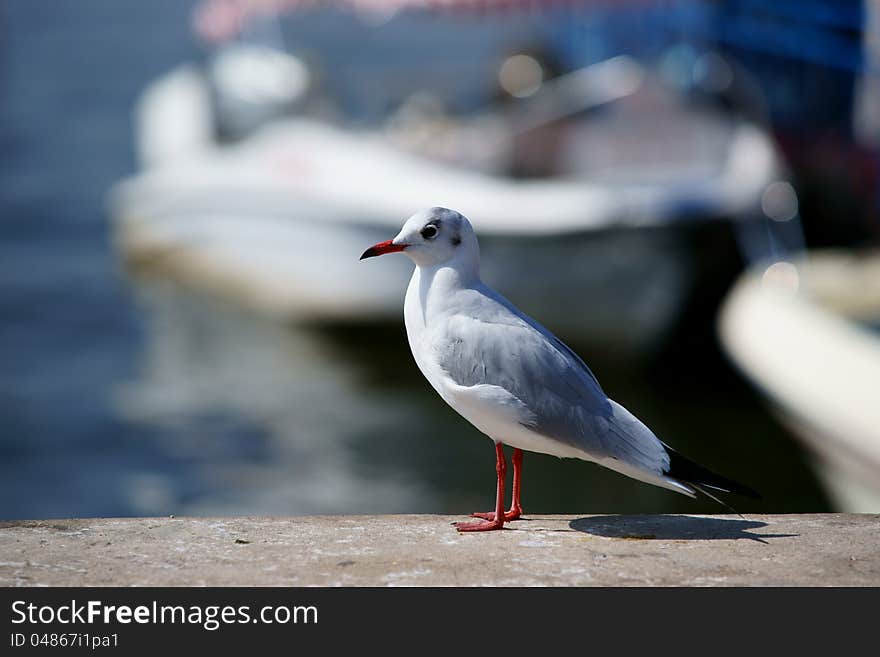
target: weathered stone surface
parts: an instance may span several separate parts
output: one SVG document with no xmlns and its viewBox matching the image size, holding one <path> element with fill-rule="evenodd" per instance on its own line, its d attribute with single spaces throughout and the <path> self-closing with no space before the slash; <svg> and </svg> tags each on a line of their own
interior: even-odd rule
<svg viewBox="0 0 880 657">
<path fill-rule="evenodd" d="M 352 585 L 356 586 L 417 585 L 683 585 L 706 586 L 749 585 L 880 585 L 880 515 L 824 514 L 819 515 L 711 516 L 536 516 L 510 523 L 506 531 L 459 535 L 449 523 L 463 518 L 442 516 L 364 516 L 265 518 L 150 518 L 19 521 L 0 523 L 0 585 Z"/>
</svg>

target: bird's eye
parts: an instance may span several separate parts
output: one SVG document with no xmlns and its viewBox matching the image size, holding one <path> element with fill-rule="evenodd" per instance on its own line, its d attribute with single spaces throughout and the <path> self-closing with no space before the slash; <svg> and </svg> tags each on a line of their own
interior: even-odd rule
<svg viewBox="0 0 880 657">
<path fill-rule="evenodd" d="M 420 232 L 421 236 L 426 239 L 432 239 L 436 237 L 438 233 L 438 228 L 433 224 L 427 224 Z"/>
</svg>

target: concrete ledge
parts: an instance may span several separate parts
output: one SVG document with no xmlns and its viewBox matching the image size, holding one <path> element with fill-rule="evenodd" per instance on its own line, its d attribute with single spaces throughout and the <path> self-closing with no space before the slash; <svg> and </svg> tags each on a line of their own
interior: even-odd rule
<svg viewBox="0 0 880 657">
<path fill-rule="evenodd" d="M 323 585 L 385 586 L 390 585 L 652 585 L 726 586 L 731 585 L 880 585 L 880 515 L 823 514 L 815 515 L 709 516 L 534 516 L 511 523 L 506 531 L 460 535 L 450 525 L 457 517 L 431 515 L 264 518 L 152 518 L 19 521 L 0 523 L 0 584 L 5 586 L 68 585 L 213 585 L 271 585 L 294 586 Z"/>
</svg>

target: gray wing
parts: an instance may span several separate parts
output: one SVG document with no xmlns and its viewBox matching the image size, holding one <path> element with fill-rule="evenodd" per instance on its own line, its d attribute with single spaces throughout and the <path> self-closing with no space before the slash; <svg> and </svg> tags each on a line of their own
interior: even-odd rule
<svg viewBox="0 0 880 657">
<path fill-rule="evenodd" d="M 663 469 L 665 453 L 659 440 L 636 418 L 605 395 L 594 375 L 577 355 L 544 327 L 515 309 L 506 299 L 489 291 L 468 291 L 483 297 L 465 305 L 472 311 L 458 314 L 449 319 L 442 344 L 435 345 L 439 364 L 456 383 L 463 386 L 486 384 L 501 387 L 521 401 L 534 416 L 534 420 L 524 425 L 542 435 L 575 447 L 598 459 L 613 458 L 656 472 Z"/>
</svg>

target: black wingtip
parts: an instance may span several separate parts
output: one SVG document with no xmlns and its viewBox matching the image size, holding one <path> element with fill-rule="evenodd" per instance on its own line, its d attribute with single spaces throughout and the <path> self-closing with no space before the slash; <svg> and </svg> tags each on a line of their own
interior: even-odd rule
<svg viewBox="0 0 880 657">
<path fill-rule="evenodd" d="M 762 499 L 761 495 L 756 490 L 713 472 L 682 455 L 663 443 L 670 458 L 669 467 L 665 474 L 680 481 L 724 492 L 733 493 L 754 499 Z"/>
</svg>

